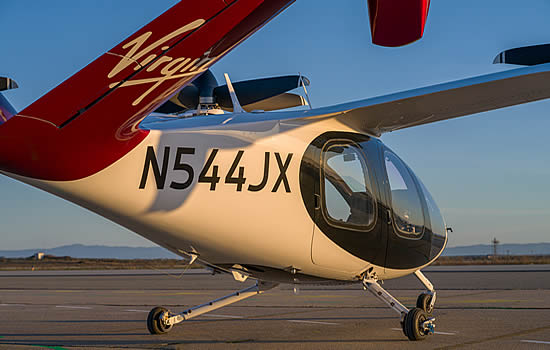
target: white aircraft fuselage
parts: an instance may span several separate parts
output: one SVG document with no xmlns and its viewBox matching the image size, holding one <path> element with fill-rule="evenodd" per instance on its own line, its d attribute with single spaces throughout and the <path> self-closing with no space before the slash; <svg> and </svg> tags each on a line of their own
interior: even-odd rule
<svg viewBox="0 0 550 350">
<path fill-rule="evenodd" d="M 305 104 L 302 96 L 285 93 L 299 84 L 304 88 L 310 82 L 300 75 L 232 83 L 226 75 L 227 86 L 219 86 L 208 68 L 289 5 L 291 0 L 183 0 L 22 111 L 16 112 L 0 94 L 0 172 L 80 205 L 123 226 L 193 262 L 198 262 L 218 272 L 232 272 L 236 279 L 256 278 L 257 285 L 177 314 L 158 306 L 151 311 L 146 325 L 152 334 L 166 333 L 175 324 L 267 290 L 275 283 L 327 283 L 358 282 L 400 314 L 404 334 L 413 341 L 434 333 L 435 320 L 432 316 L 437 292 L 420 270 L 439 258 L 447 242 L 447 227 L 430 193 L 410 168 L 378 139 L 383 133 L 510 106 L 550 98 L 550 49 L 545 45 L 500 54 L 497 61 L 534 66 L 496 73 L 323 108 L 282 112 L 242 112 L 260 105 L 272 110 Z M 416 307 L 410 310 L 378 285 L 379 280 L 395 278 L 413 273 L 428 290 L 419 296 Z M 202 104 L 216 110 L 232 108 L 236 113 L 177 118 L 152 113 L 170 100 L 170 108 L 182 108 L 202 113 Z M 411 38 L 403 30 L 390 37 L 373 30 L 374 39 L 393 45 L 409 42 L 421 36 L 429 2 L 417 0 L 413 7 L 422 9 L 422 24 Z M 377 23 L 391 23 L 392 11 L 384 13 L 376 0 L 368 3 Z M 0 77 L 0 91 L 17 87 L 12 80 Z M 247 95 L 241 108 L 237 91 Z"/>
<path fill-rule="evenodd" d="M 375 251 L 358 256 L 346 245 L 341 246 L 329 238 L 317 224 L 322 220 L 308 214 L 308 206 L 314 205 L 315 195 L 323 198 L 321 193 L 302 192 L 311 181 L 305 177 L 303 164 L 311 163 L 305 156 L 313 141 L 330 130 L 342 134 L 323 141 L 343 140 L 354 142 L 356 137 L 370 138 L 372 143 L 381 143 L 377 138 L 361 134 L 330 119 L 305 121 L 253 121 L 260 113 L 241 114 L 236 122 L 233 114 L 206 116 L 168 121 L 149 118 L 142 124 L 151 132 L 138 146 L 119 160 L 96 174 L 74 181 L 44 181 L 8 174 L 13 177 L 85 207 L 186 258 L 196 255 L 203 263 L 229 270 L 233 268 L 262 279 L 297 283 L 320 282 L 328 280 L 357 281 L 363 272 L 372 268 L 381 279 L 390 279 L 409 274 L 436 259 L 444 248 L 446 231 L 439 232 L 433 248 L 419 263 L 385 265 L 386 246 L 399 242 L 432 242 L 431 223 L 427 221 L 426 232 L 412 240 L 395 234 L 387 223 L 390 213 L 385 196 L 386 174 L 377 174 L 371 188 L 376 208 L 375 223 L 359 231 L 340 225 L 333 226 L 345 233 L 373 236 L 371 240 L 357 240 L 355 245 L 365 243 L 372 245 L 357 251 Z M 377 159 L 364 157 L 373 164 Z M 363 256 L 374 256 L 374 262 Z M 294 268 L 301 279 L 292 274 Z M 369 168 L 374 176 L 376 167 Z M 189 128 L 190 121 L 197 125 Z"/>
</svg>

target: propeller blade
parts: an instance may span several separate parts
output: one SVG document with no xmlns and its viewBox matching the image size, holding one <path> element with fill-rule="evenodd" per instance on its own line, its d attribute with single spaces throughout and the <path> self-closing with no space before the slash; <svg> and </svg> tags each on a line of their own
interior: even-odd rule
<svg viewBox="0 0 550 350">
<path fill-rule="evenodd" d="M 542 64 L 550 62 L 550 44 L 540 44 L 542 45 L 537 45 L 515 48 L 503 51 L 496 56 L 493 63 L 501 63 L 521 65 L 526 65 L 526 66 Z"/>
<path fill-rule="evenodd" d="M 232 84 L 238 99 L 241 104 L 246 111 L 259 110 L 263 110 L 268 111 L 306 105 L 308 105 L 300 95 L 291 94 L 285 93 L 296 88 L 301 87 L 302 83 L 306 86 L 310 85 L 309 80 L 305 77 L 298 75 L 289 75 L 291 76 L 272 77 L 238 82 Z M 233 111 L 233 105 L 227 85 L 220 86 L 216 87 L 217 83 L 213 74 L 208 70 L 192 83 L 181 90 L 173 97 L 158 108 L 155 112 L 169 114 L 175 114 L 185 112 L 186 110 L 195 109 L 199 104 L 213 104 L 217 103 L 221 108 L 227 111 Z"/>
<path fill-rule="evenodd" d="M 245 111 L 250 112 L 256 110 L 270 111 L 308 105 L 306 101 L 302 96 L 296 94 L 290 93 L 284 93 L 279 95 L 266 99 L 250 104 L 242 106 Z M 222 108 L 227 111 L 232 111 L 232 108 Z"/>
<path fill-rule="evenodd" d="M 302 78 L 305 85 L 309 85 L 309 79 L 297 75 L 285 76 L 257 79 L 233 83 L 234 90 L 241 104 L 247 110 L 246 106 L 264 100 L 277 96 L 301 86 L 300 78 Z M 214 89 L 214 96 L 217 102 L 222 109 L 232 110 L 232 104 L 231 99 L 227 85 L 219 86 Z"/>
<path fill-rule="evenodd" d="M 13 80 L 9 78 L 4 77 L 0 77 L 0 91 L 1 91 L 18 88 L 18 84 Z"/>
</svg>

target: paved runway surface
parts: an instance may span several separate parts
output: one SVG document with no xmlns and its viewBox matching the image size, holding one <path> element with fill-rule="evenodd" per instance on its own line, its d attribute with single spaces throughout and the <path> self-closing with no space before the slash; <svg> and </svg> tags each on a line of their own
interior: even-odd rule
<svg viewBox="0 0 550 350">
<path fill-rule="evenodd" d="M 406 347 L 415 348 L 500 348 L 533 348 L 550 349 L 550 265 L 533 266 L 477 266 L 428 268 L 425 273 L 439 290 L 435 315 L 437 319 L 437 333 L 422 342 L 409 343 L 400 330 L 398 315 L 357 285 L 330 287 L 304 287 L 295 295 L 291 286 L 282 286 L 268 292 L 177 325 L 170 333 L 160 336 L 148 335 L 145 320 L 150 309 L 157 305 L 167 306 L 173 311 L 180 311 L 241 289 L 252 284 L 235 282 L 231 276 L 212 276 L 201 270 L 191 270 L 182 276 L 176 271 L 30 271 L 0 272 L 0 349 L 35 349 L 39 348 L 68 349 L 86 348 L 163 349 L 278 349 L 285 348 L 314 349 L 389 349 Z M 413 306 L 422 286 L 415 279 L 407 278 L 386 282 L 383 286 L 408 306 Z"/>
</svg>

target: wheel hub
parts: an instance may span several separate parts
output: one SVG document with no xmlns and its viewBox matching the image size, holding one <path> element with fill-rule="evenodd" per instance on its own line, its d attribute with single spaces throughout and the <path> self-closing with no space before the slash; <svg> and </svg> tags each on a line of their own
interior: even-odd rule
<svg viewBox="0 0 550 350">
<path fill-rule="evenodd" d="M 433 335 L 435 332 L 435 318 L 431 317 L 433 318 L 428 318 L 428 319 L 421 323 L 421 328 L 427 336 L 428 335 Z"/>
</svg>

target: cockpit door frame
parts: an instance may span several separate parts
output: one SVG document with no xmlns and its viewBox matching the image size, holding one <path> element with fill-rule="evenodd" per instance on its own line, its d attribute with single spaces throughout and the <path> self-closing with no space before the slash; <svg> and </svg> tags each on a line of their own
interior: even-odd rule
<svg viewBox="0 0 550 350">
<path fill-rule="evenodd" d="M 334 256 L 329 259 L 330 255 L 337 254 L 334 248 L 332 251 L 325 248 L 335 244 L 341 248 L 343 252 L 350 253 L 361 261 L 374 264 L 378 266 L 384 266 L 386 253 L 387 237 L 387 227 L 385 211 L 378 208 L 381 202 L 380 186 L 378 184 L 379 174 L 378 163 L 380 162 L 378 141 L 370 136 L 359 134 L 343 132 L 329 132 L 321 135 L 313 141 L 304 155 L 301 168 L 301 179 L 302 195 L 308 211 L 315 223 L 312 238 L 312 260 L 314 264 L 328 268 L 333 268 L 331 261 L 337 260 Z M 321 186 L 324 180 L 322 176 L 322 151 L 324 146 L 334 140 L 346 140 L 359 146 L 364 155 L 370 178 L 375 206 L 375 222 L 371 230 L 363 231 L 336 227 L 328 222 L 321 211 L 324 204 L 322 195 Z M 314 182 L 313 186 L 307 183 L 307 178 Z M 316 252 L 317 248 L 321 249 Z"/>
</svg>

